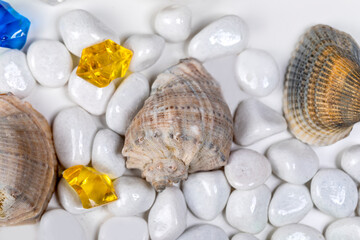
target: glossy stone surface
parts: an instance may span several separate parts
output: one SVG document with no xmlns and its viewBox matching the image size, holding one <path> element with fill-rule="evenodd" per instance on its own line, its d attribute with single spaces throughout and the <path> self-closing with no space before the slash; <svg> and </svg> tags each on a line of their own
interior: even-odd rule
<svg viewBox="0 0 360 240">
<path fill-rule="evenodd" d="M 354 179 L 358 182 L 360 182 L 360 145 L 354 145 L 344 151 L 342 155 L 341 161 L 341 165 L 342 169 L 346 172 Z"/>
<path fill-rule="evenodd" d="M 51 5 L 57 5 L 57 4 L 65 2 L 65 0 L 42 0 L 45 2 Z"/>
<path fill-rule="evenodd" d="M 351 218 L 346 218 L 337 220 L 330 224 L 327 228 L 325 232 L 326 239 L 329 240 L 356 240 L 360 239 L 360 217 L 349 217 Z"/>
<path fill-rule="evenodd" d="M 239 233 L 235 235 L 230 239 L 233 240 L 257 240 L 259 239 L 254 236 L 250 234 L 246 233 Z"/>
<path fill-rule="evenodd" d="M 289 224 L 291 225 L 284 226 L 277 229 L 272 235 L 271 240 L 325 240 L 325 239 L 321 233 L 317 230 L 309 226 L 301 224 Z"/>
<path fill-rule="evenodd" d="M 58 199 L 62 207 L 67 211 L 73 214 L 81 214 L 93 210 L 91 209 L 85 209 L 82 205 L 81 201 L 77 193 L 67 182 L 64 178 L 61 178 L 58 184 L 57 185 L 57 193 Z"/>
<path fill-rule="evenodd" d="M 113 217 L 108 220 L 101 225 L 99 232 L 98 240 L 118 240 L 122 238 L 122 236 L 126 236 L 126 239 L 133 240 L 148 240 L 149 238 L 148 229 L 147 224 L 145 220 L 139 217 Z"/>
<path fill-rule="evenodd" d="M 189 228 L 176 240 L 227 240 L 229 239 L 223 229 L 222 229 L 217 226 L 209 224 L 199 224 L 201 225 L 196 225 Z"/>
</svg>

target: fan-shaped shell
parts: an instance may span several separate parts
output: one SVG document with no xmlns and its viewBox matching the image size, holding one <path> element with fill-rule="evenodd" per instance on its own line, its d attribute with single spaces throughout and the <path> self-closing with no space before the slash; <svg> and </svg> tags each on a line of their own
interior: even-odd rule
<svg viewBox="0 0 360 240">
<path fill-rule="evenodd" d="M 315 145 L 329 145 L 347 136 L 350 132 L 354 124 L 360 120 L 360 100 L 359 95 L 360 83 L 359 48 L 357 44 L 350 35 L 325 25 L 316 25 L 308 31 L 300 42 L 289 64 L 285 82 L 284 99 L 284 112 L 291 131 L 296 137 L 304 142 Z"/>
<path fill-rule="evenodd" d="M 228 159 L 233 136 L 233 129 L 231 113 L 222 96 L 220 86 L 196 59 L 185 59 L 158 76 L 152 87 L 151 95 L 146 101 L 143 107 L 135 117 L 126 132 L 123 155 L 127 157 L 127 168 L 139 168 L 144 176 L 159 192 L 173 183 L 187 178 L 188 172 L 202 171 L 216 169 L 226 164 Z"/>
<path fill-rule="evenodd" d="M 53 144 L 51 130 L 47 122 L 43 116 L 31 107 L 30 103 L 25 103 L 13 95 L 0 95 L 0 226 L 32 222 L 38 219 L 46 208 L 54 189 L 56 181 L 56 176 L 57 162 Z"/>
</svg>

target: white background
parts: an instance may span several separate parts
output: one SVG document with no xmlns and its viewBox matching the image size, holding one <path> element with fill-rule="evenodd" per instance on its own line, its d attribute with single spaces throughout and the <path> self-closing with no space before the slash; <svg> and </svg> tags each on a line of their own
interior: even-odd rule
<svg viewBox="0 0 360 240">
<path fill-rule="evenodd" d="M 260 100 L 277 111 L 281 112 L 283 78 L 287 64 L 296 43 L 301 35 L 311 26 L 318 23 L 327 24 L 351 34 L 355 39 L 360 41 L 360 3 L 356 1 L 344 0 L 340 1 L 328 0 L 301 0 L 296 1 L 282 0 L 157 0 L 68 0 L 64 3 L 56 6 L 50 6 L 38 0 L 9 0 L 10 4 L 19 12 L 28 17 L 32 23 L 27 44 L 24 49 L 25 53 L 31 42 L 38 39 L 60 39 L 57 25 L 58 17 L 69 10 L 79 8 L 88 10 L 120 35 L 122 42 L 130 35 L 136 33 L 153 33 L 153 19 L 156 12 L 162 8 L 175 3 L 186 4 L 193 12 L 193 34 L 210 22 L 226 14 L 236 14 L 243 18 L 249 26 L 249 47 L 266 50 L 275 58 L 278 63 L 281 73 L 281 80 L 277 89 L 270 95 Z M 224 95 L 232 111 L 242 99 L 250 97 L 238 88 L 234 75 L 234 65 L 235 55 L 207 62 L 205 66 L 222 85 Z M 63 108 L 74 105 L 68 98 L 66 88 L 51 89 L 38 86 L 27 99 L 37 109 L 51 122 L 56 114 Z M 349 146 L 360 142 L 360 129 L 356 126 L 348 138 L 328 147 L 314 148 L 320 157 L 321 167 L 336 167 L 342 150 Z M 144 73 L 152 79 L 160 72 L 171 65 L 176 63 L 178 59 L 186 57 L 186 43 L 179 44 L 167 44 L 164 53 L 158 63 Z M 0 228 L 0 240 L 36 240 L 37 225 L 24 226 Z M 334 219 L 313 209 L 302 222 L 322 231 Z M 289 133 L 285 132 L 268 138 L 249 147 L 262 153 L 274 142 L 291 137 Z M 210 223 L 221 226 L 231 236 L 238 232 L 228 225 L 222 215 Z M 266 229 L 258 235 L 259 239 L 266 239 L 273 229 L 269 224 Z M 266 184 L 273 189 L 281 182 L 272 176 Z M 87 228 L 92 228 L 89 234 L 96 240 L 96 225 L 89 224 Z M 192 225 L 199 221 L 188 212 L 188 224 Z M 102 222 L 110 216 L 101 212 L 98 222 Z M 57 208 L 56 199 L 53 199 L 49 208 Z M 85 216 L 78 217 L 86 227 Z M 118 239 L 128 239 L 124 236 Z"/>
</svg>

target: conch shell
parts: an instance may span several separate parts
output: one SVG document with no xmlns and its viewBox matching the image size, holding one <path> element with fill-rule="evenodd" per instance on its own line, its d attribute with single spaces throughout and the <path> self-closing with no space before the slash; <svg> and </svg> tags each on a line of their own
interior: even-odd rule
<svg viewBox="0 0 360 240">
<path fill-rule="evenodd" d="M 0 95 L 0 226 L 13 225 L 32 222 L 38 220 L 45 210 L 54 190 L 56 181 L 57 161 L 53 144 L 51 130 L 47 122 L 43 116 L 31 107 L 30 103 L 25 103 L 12 94 Z"/>
<path fill-rule="evenodd" d="M 350 35 L 325 25 L 316 25 L 308 31 L 300 42 L 292 58 L 288 67 L 285 83 L 284 96 L 284 112 L 291 131 L 297 138 L 306 143 L 314 145 L 330 145 L 347 136 L 350 132 L 354 124 L 360 120 L 360 85 L 359 48 L 357 44 Z"/>
<path fill-rule="evenodd" d="M 189 173 L 216 169 L 224 166 L 227 162 L 233 137 L 233 126 L 231 113 L 222 96 L 220 86 L 196 59 L 185 59 L 158 76 L 152 87 L 151 95 L 146 101 L 143 107 L 134 118 L 126 132 L 124 148 L 122 152 L 127 158 L 126 167 L 140 169 L 144 178 L 153 185 L 157 191 L 161 191 L 175 182 L 186 179 Z"/>
</svg>

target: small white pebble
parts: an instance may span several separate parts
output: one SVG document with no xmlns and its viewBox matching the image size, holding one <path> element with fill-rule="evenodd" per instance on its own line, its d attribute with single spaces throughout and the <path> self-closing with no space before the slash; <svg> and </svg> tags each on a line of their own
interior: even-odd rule
<svg viewBox="0 0 360 240">
<path fill-rule="evenodd" d="M 321 233 L 317 230 L 309 226 L 308 226 L 301 224 L 291 224 L 279 228 L 274 232 L 271 238 L 271 240 L 325 240 L 325 239 Z M 336 239 L 339 240 L 341 239 Z"/>
<path fill-rule="evenodd" d="M 327 240 L 359 240 L 360 238 L 360 217 L 349 217 L 351 218 L 346 218 L 337 220 L 330 224 L 327 228 L 325 233 L 326 239 Z"/>
<path fill-rule="evenodd" d="M 342 155 L 341 161 L 341 165 L 342 169 L 346 172 L 358 182 L 360 182 L 360 145 L 354 145 L 344 151 Z"/>
<path fill-rule="evenodd" d="M 217 226 L 209 224 L 199 224 L 201 225 L 196 225 L 189 228 L 176 240 L 229 240 L 229 239 L 223 229 L 222 229 Z"/>
<path fill-rule="evenodd" d="M 246 233 L 239 233 L 235 235 L 230 239 L 233 240 L 257 240 L 259 239 L 254 236 L 250 234 Z"/>
<path fill-rule="evenodd" d="M 62 207 L 67 211 L 73 214 L 80 214 L 91 211 L 93 209 L 87 209 L 83 208 L 81 201 L 78 194 L 77 193 L 67 182 L 64 178 L 63 179 L 62 177 L 57 186 L 57 193 L 59 201 Z"/>
</svg>

